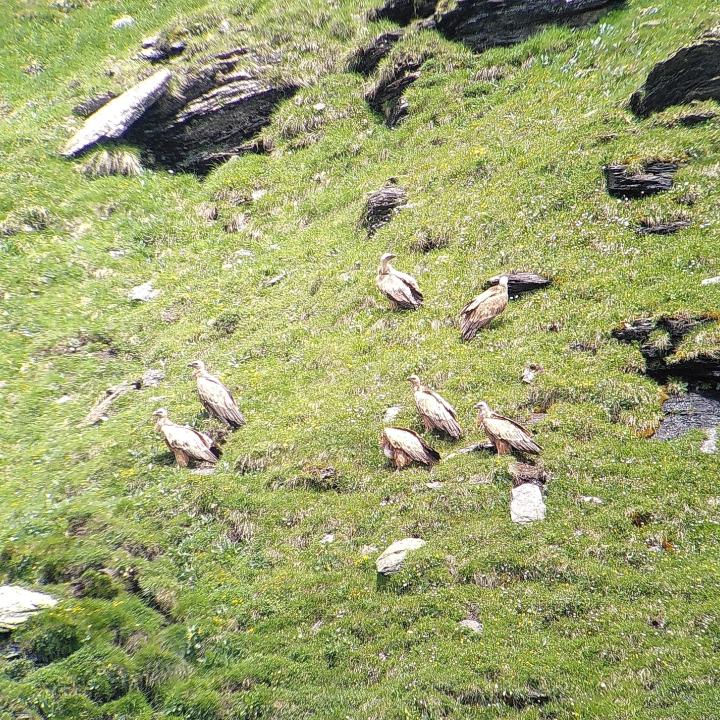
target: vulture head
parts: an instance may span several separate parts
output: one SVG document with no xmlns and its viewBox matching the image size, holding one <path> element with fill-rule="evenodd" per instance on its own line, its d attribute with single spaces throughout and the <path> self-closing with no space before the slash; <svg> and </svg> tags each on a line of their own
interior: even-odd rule
<svg viewBox="0 0 720 720">
<path fill-rule="evenodd" d="M 168 411 L 164 408 L 158 408 L 152 413 L 152 417 L 156 419 L 156 424 L 159 425 L 163 423 L 164 421 L 168 419 Z"/>
<path fill-rule="evenodd" d="M 389 264 L 390 260 L 396 257 L 396 255 L 392 253 L 384 253 L 380 258 L 380 267 L 383 272 L 387 271 L 387 268 Z"/>
<path fill-rule="evenodd" d="M 205 372 L 205 363 L 201 360 L 193 360 L 192 362 L 188 363 L 188 367 L 193 369 L 195 376 L 201 373 Z"/>
<path fill-rule="evenodd" d="M 481 401 L 474 405 L 474 408 L 478 409 L 480 417 L 484 418 L 489 417 L 492 413 L 490 408 L 486 402 Z"/>
<path fill-rule="evenodd" d="M 416 390 L 420 388 L 421 384 L 420 378 L 416 375 L 412 374 L 414 375 L 410 375 L 407 379 L 410 383 L 414 390 Z"/>
<path fill-rule="evenodd" d="M 509 279 L 507 275 L 504 275 L 499 278 L 498 285 L 507 288 L 508 286 Z"/>
</svg>

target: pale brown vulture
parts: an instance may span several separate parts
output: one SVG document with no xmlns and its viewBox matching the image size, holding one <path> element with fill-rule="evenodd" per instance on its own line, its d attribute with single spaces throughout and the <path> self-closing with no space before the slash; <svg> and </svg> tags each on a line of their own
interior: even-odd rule
<svg viewBox="0 0 720 720">
<path fill-rule="evenodd" d="M 462 432 L 457 420 L 457 415 L 455 409 L 441 396 L 430 388 L 421 384 L 419 377 L 411 374 L 408 379 L 413 389 L 416 406 L 425 426 L 425 430 L 429 431 L 433 430 L 442 432 L 454 439 L 460 439 Z"/>
<path fill-rule="evenodd" d="M 381 256 L 376 281 L 378 289 L 388 298 L 393 309 L 418 309 L 423 303 L 423 296 L 414 277 L 408 274 L 400 272 L 393 268 L 389 261 L 397 256 L 391 253 L 386 253 Z"/>
<path fill-rule="evenodd" d="M 486 326 L 506 309 L 509 300 L 508 289 L 508 276 L 502 276 L 497 284 L 493 286 L 475 298 L 462 309 L 460 313 L 462 339 L 467 341 L 472 340 L 480 329 Z"/>
<path fill-rule="evenodd" d="M 162 434 L 168 447 L 173 452 L 178 467 L 187 467 L 190 461 L 203 462 L 213 464 L 217 463 L 221 453 L 212 439 L 206 434 L 193 428 L 176 424 L 170 420 L 166 409 L 161 408 L 152 413 L 156 419 L 156 430 Z"/>
<path fill-rule="evenodd" d="M 475 405 L 479 412 L 478 417 L 478 423 L 484 430 L 495 447 L 498 454 L 503 455 L 507 454 L 512 450 L 530 454 L 538 454 L 543 450 L 534 440 L 532 435 L 526 428 L 511 420 L 492 411 L 486 402 L 482 401 Z"/>
<path fill-rule="evenodd" d="M 396 468 L 401 470 L 415 462 L 431 466 L 440 461 L 440 454 L 429 446 L 418 434 L 411 430 L 394 427 L 385 427 L 380 439 L 380 445 L 385 455 Z"/>
<path fill-rule="evenodd" d="M 241 427 L 245 424 L 245 418 L 236 403 L 229 389 L 215 376 L 206 371 L 204 361 L 196 360 L 187 365 L 194 369 L 193 376 L 196 380 L 199 398 L 202 404 L 209 414 L 234 429 Z"/>
</svg>

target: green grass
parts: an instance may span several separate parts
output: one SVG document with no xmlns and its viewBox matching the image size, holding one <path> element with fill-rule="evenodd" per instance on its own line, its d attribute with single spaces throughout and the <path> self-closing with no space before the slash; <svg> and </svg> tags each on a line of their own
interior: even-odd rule
<svg viewBox="0 0 720 720">
<path fill-rule="evenodd" d="M 717 121 L 686 129 L 664 121 L 678 112 L 637 122 L 625 106 L 652 66 L 720 21 L 720 12 L 710 0 L 632 0 L 588 29 L 550 28 L 520 45 L 478 55 L 427 30 L 406 37 L 384 64 L 407 52 L 433 55 L 408 93 L 410 116 L 392 131 L 362 101 L 368 82 L 343 70 L 343 58 L 380 28 L 362 19 L 371 2 L 252 2 L 232 16 L 232 5 L 191 0 L 66 3 L 67 11 L 41 0 L 8 0 L 1 10 L 0 220 L 22 229 L 0 239 L 0 463 L 0 579 L 46 586 L 63 601 L 12 635 L 24 654 L 0 663 L 0 718 L 228 719 L 251 718 L 594 718 L 713 718 L 720 702 L 716 458 L 699 453 L 699 432 L 663 444 L 644 439 L 661 417 L 662 390 L 642 375 L 640 351 L 609 338 L 613 326 L 640 315 L 718 312 L 720 288 L 699 281 L 720 272 L 720 136 Z M 227 15 L 263 42 L 290 46 L 302 30 L 307 42 L 290 64 L 309 84 L 279 108 L 264 134 L 276 144 L 271 155 L 236 158 L 204 179 L 147 170 L 139 177 L 88 178 L 56 153 L 79 122 L 70 109 L 91 92 L 123 87 L 140 66 L 130 60 L 144 36 L 202 19 L 197 52 L 220 42 L 211 26 Z M 397 423 L 420 431 L 406 377 L 414 371 L 456 405 L 469 443 L 481 439 L 471 406 L 482 398 L 505 413 L 527 418 L 536 407 L 548 413 L 535 427 L 549 474 L 547 521 L 527 527 L 510 523 L 508 459 L 478 453 L 456 457 L 432 470 L 390 471 L 376 445 L 387 406 L 404 405 Z M 234 388 L 249 424 L 231 436 L 215 475 L 201 476 L 175 469 L 149 414 L 162 404 L 176 421 L 212 428 L 200 409 L 186 363 L 200 356 Z M 549 290 L 522 298 L 474 342 L 462 345 L 451 321 L 490 275 L 527 269 L 553 277 Z M 658 157 L 684 160 L 671 193 L 631 204 L 613 200 L 603 191 L 602 165 Z M 399 268 L 416 274 L 427 300 L 417 313 L 392 314 L 373 286 L 377 257 L 392 248 Z M 371 239 L 359 226 L 366 196 L 392 176 L 406 187 L 410 204 Z M 167 377 L 158 388 L 124 394 L 99 428 L 79 425 L 106 387 L 162 367 Z M 397 576 L 379 584 L 373 560 L 388 543 L 411 534 L 428 540 Z M 670 238 L 635 233 L 643 217 L 667 217 L 687 211 L 693 226 Z M 682 355 L 720 347 L 717 327 L 709 324 L 683 341 Z M 127 290 L 150 279 L 162 295 L 146 305 L 127 302 Z M 335 466 L 337 489 L 317 488 L 311 469 Z M 449 239 L 447 245 L 424 255 L 412 249 L 428 235 Z M 546 368 L 530 389 L 519 380 L 529 361 Z M 470 615 L 484 623 L 483 635 L 464 633 L 456 624 Z M 247 228 L 228 234 L 222 226 L 239 211 L 248 214 Z M 200 221 L 195 211 L 203 203 L 218 203 L 218 221 Z M 112 19 L 127 12 L 138 20 L 131 29 L 111 30 Z M 493 65 L 507 70 L 503 79 L 483 80 Z M 249 199 L 256 189 L 266 193 L 235 208 L 227 198 Z M 692 208 L 678 202 L 688 191 L 699 195 Z M 31 61 L 44 66 L 39 75 L 22 72 Z M 600 496 L 604 505 L 584 504 L 581 495 Z M 432 440 L 443 455 L 454 445 Z M 263 286 L 285 270 L 283 282 Z"/>
</svg>

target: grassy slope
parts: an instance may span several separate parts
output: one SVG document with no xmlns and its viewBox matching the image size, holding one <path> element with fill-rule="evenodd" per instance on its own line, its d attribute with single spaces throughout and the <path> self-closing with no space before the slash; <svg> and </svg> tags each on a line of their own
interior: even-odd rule
<svg viewBox="0 0 720 720">
<path fill-rule="evenodd" d="M 273 156 L 234 159 L 204 181 L 152 171 L 137 179 L 86 180 L 55 152 L 71 131 L 70 108 L 92 89 L 106 88 L 105 68 L 132 55 L 140 38 L 199 8 L 196 1 L 97 3 L 63 13 L 43 2 L 5 2 L 0 37 L 4 118 L 0 123 L 0 212 L 16 218 L 38 204 L 51 212 L 47 229 L 2 239 L 1 452 L 0 525 L 5 579 L 29 584 L 42 580 L 65 601 L 16 634 L 21 645 L 52 660 L 54 644 L 79 650 L 37 670 L 23 660 L 0 663 L 0 717 L 291 718 L 706 718 L 718 707 L 717 641 L 720 631 L 715 490 L 717 459 L 698 453 L 698 433 L 661 445 L 640 437 L 658 421 L 661 395 L 655 384 L 631 371 L 642 365 L 637 351 L 607 338 L 615 323 L 647 312 L 714 311 L 720 299 L 720 286 L 700 287 L 718 268 L 718 125 L 668 129 L 655 118 L 638 123 L 623 107 L 650 67 L 720 19 L 710 0 L 634 0 L 588 30 L 551 29 L 514 48 L 477 55 L 428 32 L 406 40 L 398 50 L 433 48 L 435 56 L 408 95 L 412 115 L 391 132 L 364 105 L 360 77 L 333 73 L 280 108 L 267 134 L 278 142 Z M 550 473 L 547 522 L 522 528 L 509 523 L 507 459 L 464 455 L 428 472 L 389 472 L 376 446 L 385 407 L 402 403 L 401 424 L 419 429 L 404 377 L 415 371 L 455 403 L 472 440 L 472 404 L 481 398 L 520 417 L 536 405 L 550 408 L 536 428 Z M 249 425 L 230 439 L 218 472 L 204 477 L 175 470 L 148 419 L 160 403 L 178 420 L 206 426 L 184 364 L 200 355 L 238 391 Z M 553 288 L 515 302 L 499 323 L 468 346 L 446 322 L 491 274 L 515 268 L 552 274 Z M 629 205 L 609 199 L 601 187 L 602 164 L 657 156 L 687 159 L 671 194 Z M 390 314 L 373 289 L 376 258 L 390 247 L 419 279 L 428 303 L 418 314 Z M 412 205 L 370 240 L 356 227 L 366 194 L 392 176 L 406 185 Z M 350 1 L 314 10 L 316 32 L 333 51 L 353 49 L 366 36 L 361 7 Z M 247 231 L 233 235 L 195 218 L 194 207 L 228 189 L 267 194 L 243 208 L 251 220 Z M 101 428 L 77 427 L 104 387 L 162 365 L 168 377 L 158 389 L 124 395 Z M 107 599 L 73 599 L 70 583 L 88 568 L 106 567 L 134 576 L 138 591 Z M 671 238 L 638 235 L 628 226 L 646 214 L 672 214 L 689 188 L 699 192 L 691 229 Z M 399 575 L 378 586 L 368 543 L 382 547 L 409 534 L 428 540 Z M 273 16 L 277 27 L 310 24 L 297 0 L 278 10 L 256 1 L 246 18 Z M 336 466 L 341 491 L 304 489 L 309 466 Z M 59 343 L 82 334 L 108 338 L 118 355 L 100 356 L 101 341 L 71 355 L 58 352 Z M 163 293 L 155 302 L 133 307 L 125 299 L 128 288 L 150 279 Z M 421 256 L 410 249 L 423 232 L 449 237 L 448 247 Z M 479 69 L 495 64 L 508 68 L 508 77 L 493 84 L 473 80 Z M 518 379 L 529 360 L 547 369 L 530 391 Z M 318 100 L 332 119 L 305 133 L 305 120 Z M 241 520 L 254 530 L 248 542 L 230 543 L 227 528 Z M 483 636 L 467 636 L 456 626 L 471 613 L 484 623 Z M 241 476 L 233 467 L 242 457 L 263 458 L 265 469 Z M 111 31 L 111 20 L 126 11 L 139 19 L 133 29 Z M 628 515 L 649 511 L 651 522 L 636 528 Z M 539 691 L 552 696 L 548 704 L 523 706 Z M 46 68 L 36 77 L 21 71 L 33 59 Z M 268 289 L 262 281 L 285 270 L 289 277 Z M 602 506 L 582 504 L 580 494 L 604 497 Z M 596 352 L 572 352 L 573 342 L 593 343 Z M 175 324 L 160 319 L 168 307 L 179 312 Z M 228 267 L 240 248 L 254 254 Z M 236 210 L 221 202 L 221 221 Z"/>
</svg>

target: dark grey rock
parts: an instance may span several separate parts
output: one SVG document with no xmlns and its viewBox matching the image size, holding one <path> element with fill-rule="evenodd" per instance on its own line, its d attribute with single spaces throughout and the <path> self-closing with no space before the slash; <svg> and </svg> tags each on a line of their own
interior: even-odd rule
<svg viewBox="0 0 720 720">
<path fill-rule="evenodd" d="M 646 164 L 641 172 L 637 173 L 629 172 L 627 167 L 622 165 L 609 165 L 604 168 L 607 191 L 611 196 L 626 199 L 636 199 L 670 190 L 673 186 L 673 177 L 678 169 L 678 164 L 673 162 L 663 162 L 659 161 Z"/>
<path fill-rule="evenodd" d="M 698 100 L 720 100 L 720 37 L 708 37 L 698 44 L 681 49 L 669 59 L 656 65 L 650 73 L 643 87 L 632 95 L 630 105 L 634 113 L 643 117 L 672 106 Z"/>
<path fill-rule="evenodd" d="M 362 220 L 362 224 L 367 230 L 369 235 L 373 234 L 381 227 L 389 222 L 400 207 L 406 204 L 408 195 L 402 186 L 391 183 L 381 189 L 369 194 L 366 207 Z"/>
</svg>

